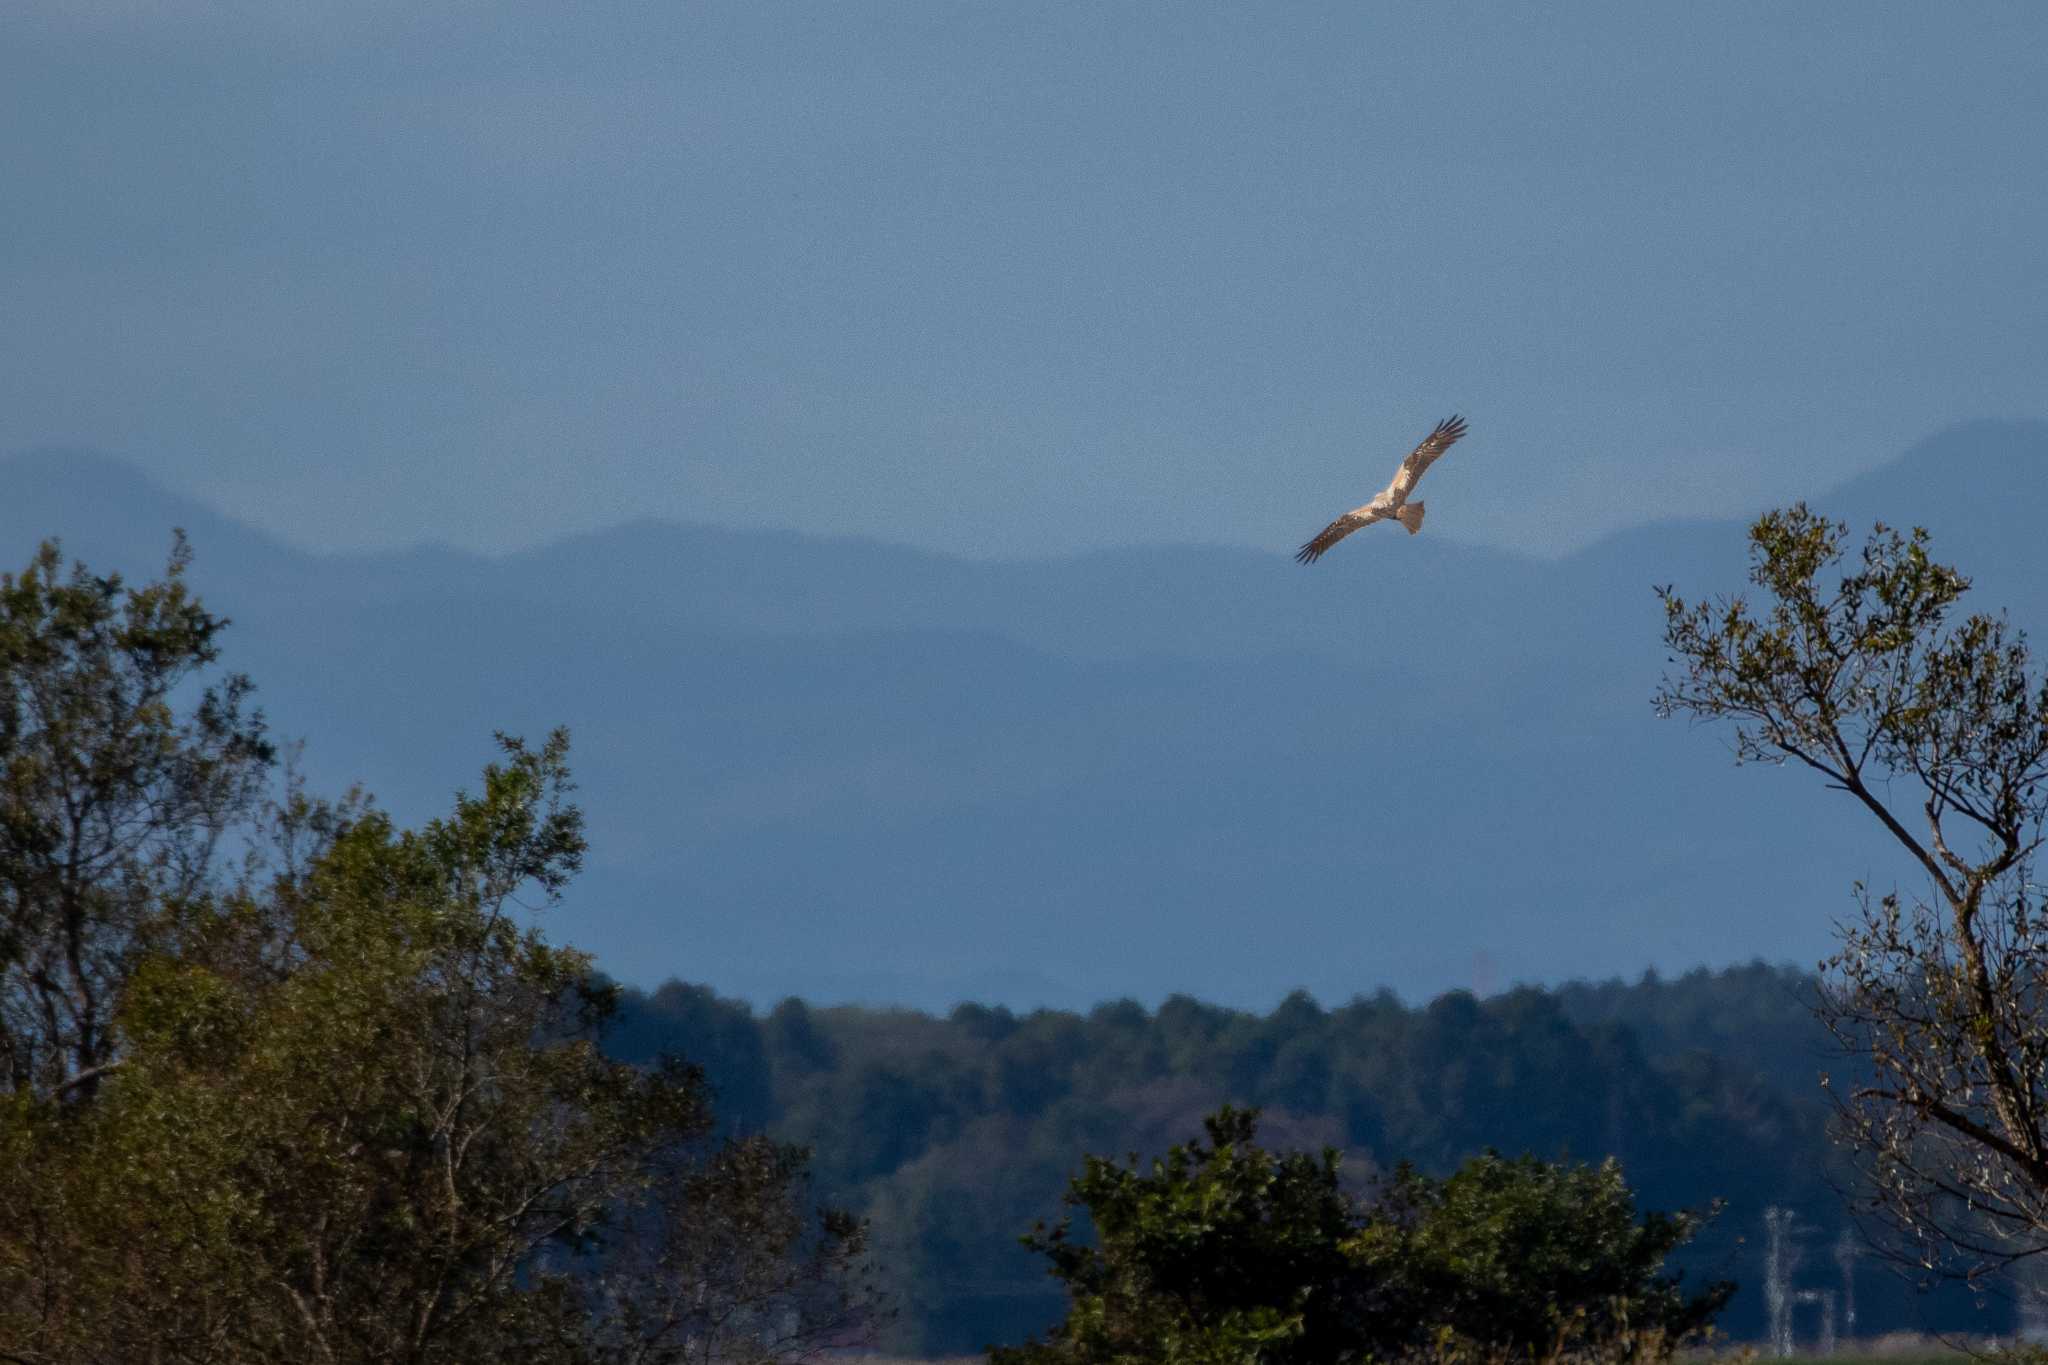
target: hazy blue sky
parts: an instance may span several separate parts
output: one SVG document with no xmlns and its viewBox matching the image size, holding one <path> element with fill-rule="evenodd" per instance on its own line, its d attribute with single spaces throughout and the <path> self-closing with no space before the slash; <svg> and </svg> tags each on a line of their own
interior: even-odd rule
<svg viewBox="0 0 2048 1365">
<path fill-rule="evenodd" d="M 1475 434 L 1430 480 L 1433 532 L 1550 552 L 1656 514 L 1739 513 L 1877 464 L 1951 420 L 2048 414 L 2048 4 L 1381 5 L 620 3 L 10 0 L 0 15 L 0 449 L 63 442 L 124 454 L 168 484 L 312 546 L 379 546 L 425 539 L 498 549 L 641 515 L 837 531 L 999 556 L 1173 539 L 1287 548 L 1374 487 L 1435 417 L 1463 409 Z"/>
</svg>

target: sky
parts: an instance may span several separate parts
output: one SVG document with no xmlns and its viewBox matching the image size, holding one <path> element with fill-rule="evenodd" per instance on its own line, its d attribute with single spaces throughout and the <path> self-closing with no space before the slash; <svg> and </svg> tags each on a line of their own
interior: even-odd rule
<svg viewBox="0 0 2048 1365">
<path fill-rule="evenodd" d="M 2048 12 L 2041 4 L 1252 5 L 453 0 L 11 0 L 0 15 L 0 448 L 95 448 L 304 547 L 370 549 L 430 541 L 500 552 L 644 516 L 864 536 L 976 556 L 1031 557 L 1138 543 L 1195 542 L 1285 550 L 1373 490 L 1436 418 L 1462 410 L 1473 436 L 1430 476 L 1433 533 L 1551 556 L 1665 515 L 1727 515 L 1834 484 L 1961 419 L 2048 416 Z"/>
</svg>

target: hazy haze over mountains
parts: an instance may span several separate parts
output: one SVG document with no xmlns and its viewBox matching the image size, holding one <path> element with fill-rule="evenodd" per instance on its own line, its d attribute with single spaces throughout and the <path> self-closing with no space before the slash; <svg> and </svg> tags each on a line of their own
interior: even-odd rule
<svg viewBox="0 0 2048 1365">
<path fill-rule="evenodd" d="M 75 452 L 32 452 L 0 463 L 0 562 L 13 569 L 50 533 L 95 566 L 156 570 L 176 524 L 192 533 L 200 588 L 234 620 L 227 661 L 254 676 L 277 730 L 307 737 L 307 774 L 322 788 L 360 778 L 404 818 L 428 814 L 488 756 L 490 731 L 571 726 L 592 832 L 591 865 L 552 927 L 628 982 L 683 976 L 764 1002 L 788 993 L 945 1007 L 962 997 L 1024 1005 L 1176 993 L 1262 1008 L 1296 985 L 1336 1001 L 1386 984 L 1406 995 L 1763 958 L 1813 962 L 1858 875 L 1886 885 L 1902 871 L 1867 822 L 1804 774 L 1733 768 L 1721 734 L 1654 720 L 1647 701 L 1662 666 L 1656 582 L 1696 595 L 1742 584 L 1742 522 L 1664 523 L 1623 532 L 1555 563 L 1394 533 L 1360 536 L 1313 570 L 1249 550 L 1170 546 L 1025 562 L 968 561 L 864 541 L 638 522 L 495 560 L 440 548 L 344 557 L 307 554 L 157 489 L 120 462 Z M 1971 605 L 2048 625 L 2048 562 L 2035 517 L 2048 502 L 2048 423 L 1984 421 L 1947 430 L 1814 503 L 1860 529 L 1874 518 L 1931 527 L 1937 552 L 1978 579 Z"/>
</svg>

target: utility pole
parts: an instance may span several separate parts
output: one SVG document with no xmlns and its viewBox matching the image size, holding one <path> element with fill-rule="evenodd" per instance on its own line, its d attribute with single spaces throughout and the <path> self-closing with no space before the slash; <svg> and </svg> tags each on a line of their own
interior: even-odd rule
<svg viewBox="0 0 2048 1365">
<path fill-rule="evenodd" d="M 2015 1336 L 2020 1342 L 2036 1346 L 2048 1343 L 2048 1276 L 2039 1260 L 2031 1259 L 2016 1263 L 2011 1272 L 2014 1283 L 2016 1304 Z"/>
<path fill-rule="evenodd" d="M 1835 1354 L 1837 1346 L 1836 1291 L 1807 1289 L 1797 1291 L 1793 1297 L 1796 1302 L 1814 1304 L 1820 1307 L 1822 1314 L 1818 1354 L 1824 1357 L 1829 1357 Z"/>
<path fill-rule="evenodd" d="M 1843 1302 L 1843 1337 L 1852 1342 L 1857 1338 L 1857 1317 L 1855 1293 L 1854 1263 L 1860 1252 L 1859 1244 L 1851 1229 L 1845 1225 L 1834 1245 L 1833 1254 L 1841 1274 Z"/>
<path fill-rule="evenodd" d="M 1787 1237 L 1795 1220 L 1793 1211 L 1779 1206 L 1769 1206 L 1764 1211 L 1767 1233 L 1764 1293 L 1768 1313 L 1772 1354 L 1782 1358 L 1792 1355 L 1792 1345 L 1790 1276 L 1798 1255 L 1796 1249 L 1787 1245 Z"/>
</svg>

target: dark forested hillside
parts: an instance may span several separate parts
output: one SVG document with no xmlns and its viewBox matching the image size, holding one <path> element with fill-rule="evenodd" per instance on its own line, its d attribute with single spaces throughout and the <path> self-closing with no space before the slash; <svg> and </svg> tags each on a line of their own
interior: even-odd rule
<svg viewBox="0 0 2048 1365">
<path fill-rule="evenodd" d="M 1817 1074 L 1828 1065 L 1825 1039 L 1802 1004 L 1812 980 L 1796 970 L 1755 965 L 1714 973 L 1511 991 L 1482 1001 L 1459 991 L 1414 1008 L 1385 993 L 1329 1009 L 1298 992 L 1265 1016 L 1173 997 L 1155 1011 L 1124 1000 L 1079 1013 L 960 1006 L 946 1016 L 785 1001 L 764 1017 L 703 987 L 672 984 L 650 994 L 632 991 L 611 1047 L 636 1061 L 669 1049 L 701 1060 L 724 1095 L 723 1112 L 815 1146 L 821 1186 L 872 1215 L 888 1275 L 907 1305 L 892 1346 L 927 1354 L 970 1351 L 1041 1329 L 1060 1315 L 1059 1292 L 1015 1240 L 1035 1219 L 1057 1215 L 1062 1187 L 1084 1153 L 1156 1152 L 1199 1131 L 1201 1115 L 1224 1101 L 1264 1106 L 1271 1145 L 1343 1148 L 1348 1172 L 1361 1183 L 1403 1159 L 1439 1173 L 1483 1148 L 1587 1160 L 1619 1156 L 1645 1207 L 1727 1206 L 1688 1256 L 1695 1274 L 1729 1275 L 1744 1284 L 1724 1323 L 1737 1336 L 1759 1335 L 1762 1212 L 1774 1204 L 1798 1210 L 1806 1259 L 1795 1283 L 1838 1284 L 1834 1244 L 1847 1222 Z M 1986 1330 L 1986 1317 L 1958 1298 L 1878 1292 L 1887 1272 L 1864 1260 L 1861 1332 L 1940 1322 Z"/>
</svg>

